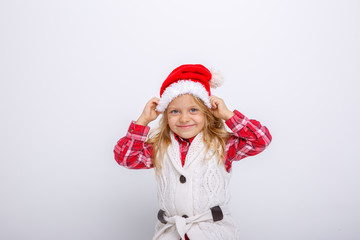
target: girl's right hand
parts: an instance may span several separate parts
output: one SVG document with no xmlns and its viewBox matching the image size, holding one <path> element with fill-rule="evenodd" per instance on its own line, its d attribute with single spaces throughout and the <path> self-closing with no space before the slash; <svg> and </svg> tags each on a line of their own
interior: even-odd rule
<svg viewBox="0 0 360 240">
<path fill-rule="evenodd" d="M 136 124 L 146 126 L 152 121 L 156 119 L 161 113 L 162 112 L 157 112 L 155 109 L 159 102 L 159 99 L 155 97 L 154 97 L 149 101 L 147 102 L 142 113 L 136 122 Z"/>
</svg>

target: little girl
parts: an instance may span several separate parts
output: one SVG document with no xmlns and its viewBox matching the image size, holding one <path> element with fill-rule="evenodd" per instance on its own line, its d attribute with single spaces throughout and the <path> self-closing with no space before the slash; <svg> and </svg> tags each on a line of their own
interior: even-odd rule
<svg viewBox="0 0 360 240">
<path fill-rule="evenodd" d="M 173 70 L 164 82 L 160 90 L 160 99 L 152 98 L 146 105 L 142 113 L 136 122 L 131 123 L 127 135 L 119 140 L 114 150 L 115 158 L 119 165 L 132 169 L 155 169 L 158 186 L 158 202 L 159 206 L 158 221 L 153 240 L 177 240 L 181 239 L 202 240 L 233 240 L 238 238 L 237 229 L 234 224 L 227 207 L 229 200 L 228 184 L 230 179 L 232 163 L 241 159 L 258 154 L 268 146 L 272 138 L 267 128 L 255 120 L 250 120 L 238 111 L 233 112 L 228 109 L 223 100 L 215 96 L 211 95 L 210 88 L 219 86 L 222 80 L 219 74 L 212 73 L 202 65 L 183 65 Z M 159 128 L 148 137 L 148 133 L 150 129 L 147 125 L 158 117 L 162 113 Z M 224 121 L 233 132 L 226 132 Z"/>
</svg>

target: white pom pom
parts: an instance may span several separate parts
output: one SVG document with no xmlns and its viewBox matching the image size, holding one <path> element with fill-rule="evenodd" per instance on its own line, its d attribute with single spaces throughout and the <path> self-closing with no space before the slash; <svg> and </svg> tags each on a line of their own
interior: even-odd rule
<svg viewBox="0 0 360 240">
<path fill-rule="evenodd" d="M 221 86 L 224 82 L 224 78 L 220 71 L 213 69 L 210 70 L 210 71 L 212 75 L 212 77 L 210 81 L 209 81 L 211 88 L 216 88 Z"/>
</svg>

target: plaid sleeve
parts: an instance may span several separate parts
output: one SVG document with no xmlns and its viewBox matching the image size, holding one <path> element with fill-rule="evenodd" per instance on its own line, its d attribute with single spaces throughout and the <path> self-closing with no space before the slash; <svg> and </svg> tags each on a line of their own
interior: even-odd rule
<svg viewBox="0 0 360 240">
<path fill-rule="evenodd" d="M 236 110 L 234 111 L 235 115 L 233 117 L 226 121 L 227 126 L 232 130 L 233 134 L 229 138 L 226 145 L 225 164 L 227 171 L 230 171 L 231 167 L 233 161 L 237 161 L 249 156 L 253 156 L 263 151 L 271 143 L 272 137 L 266 127 L 261 125 L 258 121 L 254 120 L 250 120 L 245 116 Z"/>
<path fill-rule="evenodd" d="M 132 169 L 148 169 L 153 167 L 152 161 L 152 157 L 153 149 L 151 144 L 146 143 L 147 135 L 151 127 L 134 124 L 136 122 L 132 122 L 128 130 L 127 135 L 119 140 L 116 145 L 114 149 L 114 157 L 118 164 L 127 168 Z"/>
</svg>

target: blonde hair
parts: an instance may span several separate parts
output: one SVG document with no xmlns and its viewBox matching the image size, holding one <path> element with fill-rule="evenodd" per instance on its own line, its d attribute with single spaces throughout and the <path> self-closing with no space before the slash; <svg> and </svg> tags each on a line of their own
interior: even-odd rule
<svg viewBox="0 0 360 240">
<path fill-rule="evenodd" d="M 214 150 L 214 154 L 218 155 L 219 163 L 224 161 L 225 154 L 226 142 L 230 134 L 230 133 L 226 131 L 224 121 L 221 119 L 214 116 L 210 110 L 204 103 L 202 100 L 192 95 L 191 95 L 198 106 L 205 116 L 205 125 L 203 131 L 203 140 L 206 147 L 206 152 L 210 149 Z M 153 163 L 155 170 L 160 169 L 162 165 L 162 160 L 165 153 L 167 149 L 171 143 L 170 130 L 168 123 L 167 111 L 165 110 L 161 119 L 160 120 L 158 128 L 151 132 L 147 143 L 152 144 L 153 148 Z"/>
</svg>

